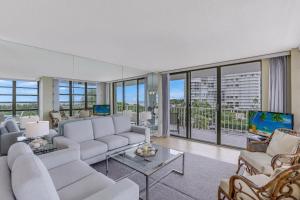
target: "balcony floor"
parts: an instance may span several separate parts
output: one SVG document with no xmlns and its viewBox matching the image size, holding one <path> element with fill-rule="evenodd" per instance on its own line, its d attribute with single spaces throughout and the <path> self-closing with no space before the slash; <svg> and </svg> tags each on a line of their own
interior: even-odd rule
<svg viewBox="0 0 300 200">
<path fill-rule="evenodd" d="M 221 137 L 221 141 L 223 145 L 227 145 L 236 147 L 245 148 L 246 148 L 247 138 L 248 134 L 246 133 L 241 133 L 237 131 L 234 131 L 222 130 Z M 217 136 L 215 130 L 206 130 L 193 128 L 192 131 L 191 137 L 196 140 L 205 141 L 209 142 L 216 143 L 216 138 Z M 176 130 L 176 126 L 171 125 L 171 135 L 178 136 L 186 137 L 185 131 L 185 127 L 180 127 L 179 135 Z"/>
</svg>

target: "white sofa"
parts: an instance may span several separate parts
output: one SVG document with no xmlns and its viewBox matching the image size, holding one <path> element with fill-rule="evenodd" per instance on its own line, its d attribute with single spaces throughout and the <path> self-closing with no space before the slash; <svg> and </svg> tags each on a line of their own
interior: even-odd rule
<svg viewBox="0 0 300 200">
<path fill-rule="evenodd" d="M 38 157 L 33 154 L 29 146 L 24 143 L 16 143 L 10 148 L 7 156 L 0 157 L 0 199 L 7 200 L 94 200 L 139 200 L 139 189 L 138 185 L 128 179 L 123 179 L 122 181 L 116 182 L 102 174 L 96 171 L 87 164 L 79 159 L 79 153 L 77 149 L 70 148 L 56 151 Z"/>
<path fill-rule="evenodd" d="M 128 145 L 134 145 L 145 142 L 145 137 L 146 131 L 150 131 L 147 128 L 139 126 L 132 126 L 130 122 L 130 118 L 128 116 L 118 115 L 113 115 L 115 116 L 97 117 L 90 118 L 65 121 L 59 125 L 59 133 L 61 136 L 54 138 L 54 142 L 57 146 L 61 146 L 79 149 L 80 151 L 80 158 L 84 161 L 89 164 L 93 164 L 106 159 L 107 154 L 110 154 L 123 149 L 128 148 Z"/>
</svg>

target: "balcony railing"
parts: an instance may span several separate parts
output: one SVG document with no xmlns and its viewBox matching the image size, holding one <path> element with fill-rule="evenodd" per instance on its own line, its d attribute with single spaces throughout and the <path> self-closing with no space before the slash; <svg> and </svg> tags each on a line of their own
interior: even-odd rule
<svg viewBox="0 0 300 200">
<path fill-rule="evenodd" d="M 221 125 L 222 133 L 233 134 L 242 134 L 247 133 L 248 121 L 248 110 L 236 109 L 221 109 Z M 198 107 L 191 107 L 191 129 L 208 130 L 216 130 L 216 108 Z M 171 127 L 175 125 L 176 127 L 185 128 L 186 126 L 186 107 L 170 107 L 170 119 Z"/>
</svg>

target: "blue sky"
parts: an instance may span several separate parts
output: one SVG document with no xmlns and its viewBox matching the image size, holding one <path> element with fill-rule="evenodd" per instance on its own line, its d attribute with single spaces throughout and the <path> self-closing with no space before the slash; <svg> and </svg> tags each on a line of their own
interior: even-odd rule
<svg viewBox="0 0 300 200">
<path fill-rule="evenodd" d="M 184 99 L 185 94 L 184 94 L 185 92 L 184 87 L 185 81 L 181 79 L 182 80 L 171 80 L 170 83 L 170 99 Z"/>
<path fill-rule="evenodd" d="M 136 104 L 137 100 L 137 89 L 136 85 L 129 85 L 125 86 L 125 102 L 131 104 Z M 145 90 L 144 84 L 139 84 L 139 98 L 140 104 L 144 104 Z M 116 92 L 117 98 L 117 102 L 121 102 L 123 101 L 122 92 L 122 87 L 117 87 Z"/>
</svg>

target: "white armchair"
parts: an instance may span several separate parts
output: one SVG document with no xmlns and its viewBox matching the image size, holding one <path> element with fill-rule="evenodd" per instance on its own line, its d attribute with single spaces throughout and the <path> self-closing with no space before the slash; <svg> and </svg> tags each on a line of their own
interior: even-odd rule
<svg viewBox="0 0 300 200">
<path fill-rule="evenodd" d="M 258 152 L 253 148 L 251 146 L 246 149 L 248 150 L 241 151 L 239 158 L 238 165 L 238 169 L 236 173 L 238 174 L 242 166 L 244 166 L 246 171 L 251 175 L 256 174 L 263 174 L 268 175 L 272 174 L 273 170 L 284 165 L 290 166 L 294 164 L 299 160 L 300 156 L 300 137 L 295 135 L 295 132 L 291 130 L 281 129 L 277 129 L 272 135 L 269 140 L 263 141 L 256 141 L 251 144 L 254 146 L 260 145 L 264 145 L 267 147 L 265 151 Z"/>
</svg>

